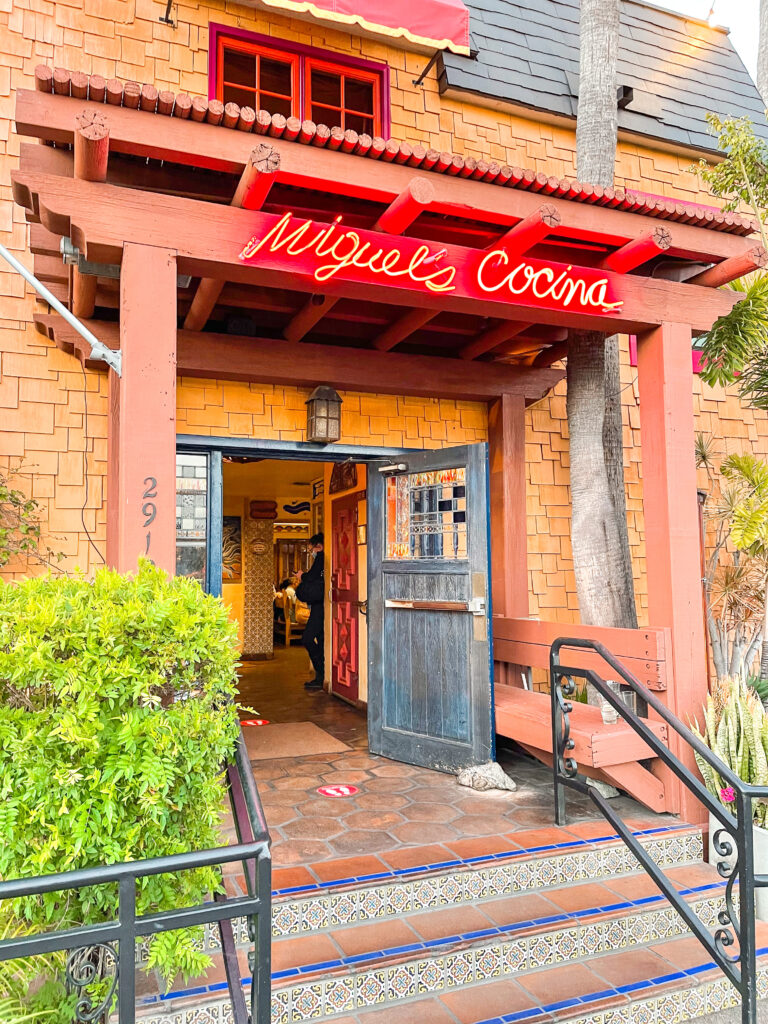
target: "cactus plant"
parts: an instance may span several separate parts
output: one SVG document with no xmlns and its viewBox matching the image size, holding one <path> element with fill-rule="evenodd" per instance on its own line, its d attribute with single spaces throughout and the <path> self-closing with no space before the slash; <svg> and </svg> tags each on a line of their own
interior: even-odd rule
<svg viewBox="0 0 768 1024">
<path fill-rule="evenodd" d="M 716 683 L 704 709 L 704 731 L 700 731 L 697 720 L 692 727 L 694 733 L 744 782 L 760 786 L 768 786 L 768 717 L 758 696 L 742 679 L 724 678 Z M 734 811 L 735 792 L 709 764 L 696 754 L 697 764 L 708 790 L 730 811 Z M 768 802 L 756 799 L 753 810 L 754 825 L 768 829 Z"/>
</svg>

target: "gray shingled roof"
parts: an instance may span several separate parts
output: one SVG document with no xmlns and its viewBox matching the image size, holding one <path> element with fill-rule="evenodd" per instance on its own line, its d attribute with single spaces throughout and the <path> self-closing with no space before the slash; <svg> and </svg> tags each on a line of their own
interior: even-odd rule
<svg viewBox="0 0 768 1024">
<path fill-rule="evenodd" d="M 768 136 L 763 104 L 755 86 L 726 33 L 700 22 L 635 0 L 622 0 L 618 84 L 633 87 L 635 99 L 619 113 L 619 128 L 676 144 L 710 150 L 717 148 L 705 122 L 706 111 L 751 116 L 760 135 Z M 578 51 L 579 0 L 464 0 L 469 9 L 472 45 L 478 52 L 476 60 L 444 52 L 441 88 L 459 89 L 575 118 L 577 106 L 579 62 Z"/>
</svg>

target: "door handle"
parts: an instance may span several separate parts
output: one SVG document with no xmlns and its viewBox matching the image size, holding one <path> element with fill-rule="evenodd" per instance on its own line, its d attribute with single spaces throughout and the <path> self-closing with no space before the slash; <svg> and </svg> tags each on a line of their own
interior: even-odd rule
<svg viewBox="0 0 768 1024">
<path fill-rule="evenodd" d="M 359 611 L 363 616 L 367 616 L 368 612 L 368 605 L 367 600 L 357 601 L 357 606 Z"/>
</svg>

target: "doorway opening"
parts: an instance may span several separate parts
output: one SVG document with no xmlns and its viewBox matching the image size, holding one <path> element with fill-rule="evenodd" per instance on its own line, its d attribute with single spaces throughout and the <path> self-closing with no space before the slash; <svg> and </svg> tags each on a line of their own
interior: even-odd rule
<svg viewBox="0 0 768 1024">
<path fill-rule="evenodd" d="M 274 741 L 272 757 L 288 756 L 301 747 L 308 753 L 324 753 L 324 747 L 335 746 L 320 730 L 341 742 L 366 740 L 365 599 L 366 538 L 365 533 L 366 466 L 351 462 L 335 463 L 241 455 L 222 456 L 222 596 L 238 626 L 242 657 L 241 700 L 258 712 L 256 719 L 287 727 L 283 730 L 268 730 Z M 334 697 L 355 708 L 359 714 L 350 717 Z"/>
</svg>

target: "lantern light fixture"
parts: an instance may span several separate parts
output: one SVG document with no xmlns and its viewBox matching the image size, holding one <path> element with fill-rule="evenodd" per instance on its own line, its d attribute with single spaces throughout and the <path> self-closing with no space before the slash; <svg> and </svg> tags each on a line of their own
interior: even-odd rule
<svg viewBox="0 0 768 1024">
<path fill-rule="evenodd" d="M 326 385 L 319 385 L 313 391 L 306 403 L 307 407 L 307 441 L 316 443 L 325 444 L 339 441 L 341 434 L 341 411 L 342 399 L 335 389 Z"/>
</svg>

